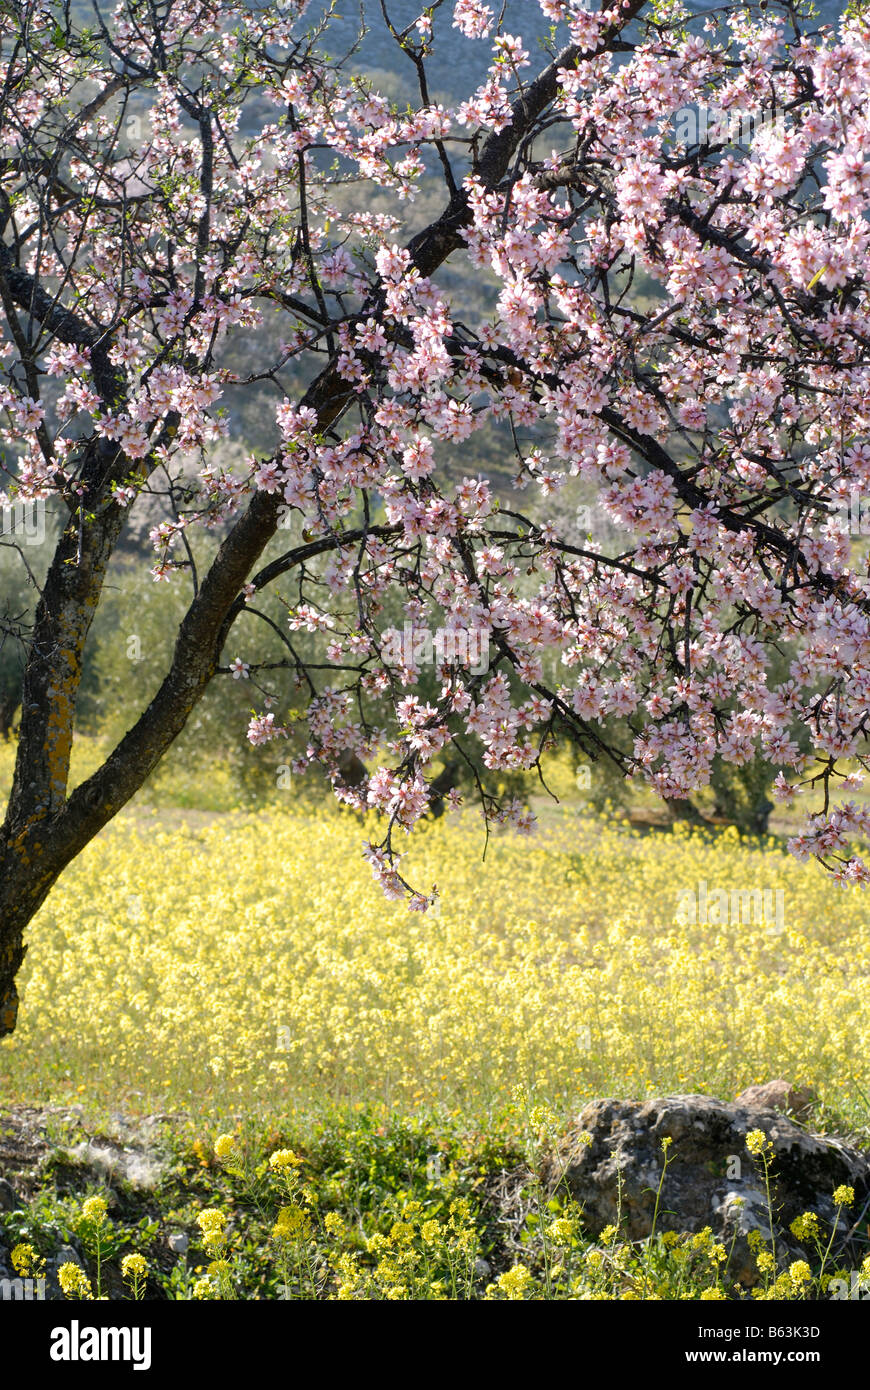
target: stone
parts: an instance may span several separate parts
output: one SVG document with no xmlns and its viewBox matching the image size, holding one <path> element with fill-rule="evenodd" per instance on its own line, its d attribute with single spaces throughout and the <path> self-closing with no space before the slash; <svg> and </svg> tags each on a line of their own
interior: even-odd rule
<svg viewBox="0 0 870 1390">
<path fill-rule="evenodd" d="M 5 1178 L 0 1178 L 0 1210 L 12 1211 L 21 1206 L 22 1204 L 18 1198 L 12 1185 Z"/>
<path fill-rule="evenodd" d="M 758 1108 L 792 1113 L 797 1119 L 804 1120 L 808 1117 L 814 1104 L 818 1102 L 818 1096 L 809 1086 L 795 1086 L 782 1079 L 778 1079 L 765 1083 L 752 1085 L 740 1093 L 734 1103 L 749 1108 Z"/>
<path fill-rule="evenodd" d="M 806 1210 L 816 1211 L 829 1232 L 837 1212 L 831 1195 L 840 1184 L 854 1187 L 857 1204 L 840 1218 L 843 1238 L 870 1196 L 870 1162 L 867 1155 L 835 1139 L 812 1134 L 778 1110 L 721 1101 L 703 1095 L 677 1095 L 644 1101 L 601 1099 L 586 1106 L 568 1135 L 543 1163 L 541 1176 L 548 1195 L 566 1189 L 582 1207 L 584 1231 L 595 1238 L 606 1225 L 618 1223 L 625 1238 L 639 1242 L 650 1234 L 663 1163 L 662 1139 L 670 1137 L 669 1160 L 660 1198 L 657 1231 L 697 1232 L 707 1226 L 730 1253 L 730 1277 L 749 1287 L 760 1277 L 747 1237 L 754 1229 L 770 1240 L 770 1218 L 761 1167 L 746 1150 L 746 1134 L 760 1128 L 773 1143 L 771 1191 L 779 1265 L 811 1254 L 788 1230 L 792 1221 Z"/>
<path fill-rule="evenodd" d="M 50 1262 L 54 1267 L 55 1273 L 63 1264 L 70 1263 L 81 1266 L 83 1264 L 81 1257 L 74 1247 L 67 1245 L 62 1245 Z"/>
</svg>

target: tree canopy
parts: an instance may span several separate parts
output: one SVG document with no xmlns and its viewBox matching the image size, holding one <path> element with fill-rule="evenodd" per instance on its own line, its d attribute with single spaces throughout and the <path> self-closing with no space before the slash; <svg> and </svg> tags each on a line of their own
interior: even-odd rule
<svg viewBox="0 0 870 1390">
<path fill-rule="evenodd" d="M 761 755 L 786 801 L 816 791 L 793 852 L 822 859 L 843 881 L 866 882 L 870 871 L 853 843 L 870 833 L 870 812 L 839 794 L 861 783 L 870 713 L 870 613 L 860 511 L 870 480 L 870 161 L 870 23 L 859 8 L 821 26 L 807 5 L 773 0 L 698 13 L 678 0 L 632 0 L 594 12 L 575 0 L 537 0 L 550 35 L 542 48 L 522 38 L 516 6 L 440 0 L 401 25 L 387 0 L 365 7 L 413 78 L 417 98 L 403 105 L 378 93 L 351 53 L 329 57 L 333 6 L 125 0 L 112 12 L 22 1 L 1 7 L 0 297 L 3 324 L 0 418 L 7 503 L 56 506 L 62 523 L 29 623 L 9 614 L 4 627 L 23 650 L 17 764 L 0 842 L 0 1034 L 14 1029 L 24 929 L 63 869 L 145 782 L 215 677 L 250 682 L 250 743 L 276 742 L 294 773 L 319 766 L 345 804 L 384 813 L 384 835 L 365 850 L 386 894 L 426 911 L 432 898 L 401 873 L 401 836 L 428 812 L 435 767 L 447 750 L 469 770 L 487 822 L 531 828 L 525 804 L 492 792 L 487 774 L 535 769 L 562 738 L 677 801 L 708 783 L 715 758 L 737 767 Z M 153 583 L 188 588 L 171 662 L 103 765 L 70 791 L 69 770 L 83 660 L 106 580 L 137 515 L 146 518 Z M 487 53 L 485 80 L 445 105 L 432 77 L 447 38 Z M 581 485 L 611 526 L 609 544 L 566 524 L 559 496 Z M 494 431 L 511 466 L 503 480 L 462 468 L 463 450 Z M 272 442 L 251 451 L 240 423 L 248 400 Z M 625 720 L 630 743 L 609 740 L 612 719 Z M 282 654 L 261 658 L 260 631 Z"/>
</svg>

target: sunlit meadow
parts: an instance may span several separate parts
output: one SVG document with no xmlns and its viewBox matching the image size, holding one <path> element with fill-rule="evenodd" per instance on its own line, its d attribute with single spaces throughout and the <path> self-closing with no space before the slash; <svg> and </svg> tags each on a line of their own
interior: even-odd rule
<svg viewBox="0 0 870 1390">
<path fill-rule="evenodd" d="M 414 836 L 402 867 L 420 888 L 441 892 L 436 911 L 420 914 L 384 900 L 359 853 L 367 829 L 356 816 L 321 805 L 298 809 L 286 794 L 267 809 L 206 814 L 137 805 L 100 835 L 61 879 L 31 930 L 19 1030 L 3 1049 L 6 1097 L 48 1102 L 79 1093 L 98 1104 L 264 1113 L 315 1104 L 379 1101 L 400 1112 L 436 1106 L 481 1117 L 502 1108 L 519 1082 L 556 1107 L 573 1109 L 592 1096 L 701 1091 L 728 1099 L 749 1083 L 781 1075 L 806 1082 L 857 1127 L 866 1121 L 870 1016 L 870 896 L 837 887 L 816 864 L 800 865 L 772 838 L 759 848 L 740 841 L 736 831 L 639 833 L 617 818 L 598 819 L 566 809 L 534 837 L 495 836 L 485 849 L 479 820 L 471 813 L 444 819 Z M 703 882 L 709 893 L 763 887 L 783 894 L 781 921 L 682 922 L 679 897 Z"/>
</svg>

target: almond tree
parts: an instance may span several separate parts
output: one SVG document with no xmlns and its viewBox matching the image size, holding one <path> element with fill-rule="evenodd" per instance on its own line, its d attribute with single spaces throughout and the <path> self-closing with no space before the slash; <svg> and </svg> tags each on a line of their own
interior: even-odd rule
<svg viewBox="0 0 870 1390">
<path fill-rule="evenodd" d="M 531 828 L 526 809 L 489 791 L 488 772 L 535 769 L 559 737 L 618 764 L 673 801 L 707 784 L 714 756 L 738 765 L 760 754 L 777 770 L 780 797 L 822 793 L 794 852 L 817 855 L 842 879 L 865 882 L 868 869 L 847 843 L 870 830 L 862 805 L 831 800 L 864 761 L 870 696 L 870 628 L 852 517 L 870 480 L 868 310 L 870 28 L 859 12 L 820 32 L 795 4 L 769 0 L 696 17 L 677 0 L 632 0 L 594 12 L 574 0 L 537 0 L 553 31 L 549 58 L 508 28 L 494 2 L 440 0 L 400 28 L 387 1 L 367 8 L 389 31 L 419 95 L 406 111 L 392 106 L 355 72 L 356 57 L 327 63 L 330 12 L 316 24 L 300 0 L 254 9 L 235 0 L 124 0 L 112 14 L 18 1 L 3 6 L 0 298 L 4 315 L 0 396 L 8 503 L 54 500 L 64 524 L 26 632 L 18 755 L 0 845 L 0 1035 L 15 1028 L 25 928 L 63 870 L 152 773 L 216 674 L 249 679 L 259 705 L 247 733 L 252 744 L 284 739 L 296 770 L 319 764 L 344 802 L 384 813 L 385 837 L 365 850 L 386 893 L 424 911 L 431 900 L 403 878 L 392 838 L 426 814 L 434 768 L 446 750 L 472 770 L 486 821 Z M 152 518 L 153 582 L 190 585 L 190 599 L 163 682 L 101 767 L 70 791 L 75 708 L 89 632 L 121 534 L 142 508 Z M 230 427 L 220 401 L 244 390 L 272 402 L 274 449 L 233 469 L 215 460 Z M 491 55 L 487 80 L 449 111 L 429 96 L 443 36 L 451 26 Z M 548 520 L 548 500 L 574 478 L 590 485 L 626 543 L 606 549 Z M 486 477 L 457 479 L 449 466 L 461 442 L 486 425 L 503 431 L 515 455 L 515 485 L 499 497 Z M 286 718 L 271 663 L 257 663 L 257 625 L 275 626 L 257 600 L 290 582 L 281 665 L 306 696 L 305 722 Z M 477 323 L 437 279 L 446 262 L 466 267 L 490 297 Z M 239 373 L 232 343 L 259 328 L 278 337 L 269 369 Z M 444 211 L 421 231 L 413 219 L 416 188 L 443 179 Z M 424 660 L 435 662 L 441 693 L 431 701 L 415 693 Z M 631 749 L 610 747 L 603 725 L 627 719 Z M 195 537 L 210 530 L 220 543 L 201 573 Z M 383 612 L 395 593 L 407 625 L 387 632 Z M 301 629 L 323 635 L 315 662 L 300 652 Z M 794 653 L 786 682 L 772 676 L 786 649 Z"/>
</svg>

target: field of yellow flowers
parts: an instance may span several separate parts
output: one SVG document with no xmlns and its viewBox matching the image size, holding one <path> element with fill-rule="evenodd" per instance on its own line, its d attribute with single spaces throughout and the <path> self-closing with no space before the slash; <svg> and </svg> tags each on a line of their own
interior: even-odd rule
<svg viewBox="0 0 870 1390">
<path fill-rule="evenodd" d="M 728 1100 L 749 1084 L 781 1076 L 813 1086 L 822 1100 L 816 1119 L 866 1139 L 870 1131 L 870 896 L 839 888 L 816 865 L 798 866 L 777 838 L 747 842 L 734 831 L 638 831 L 616 813 L 596 817 L 567 795 L 531 838 L 494 835 L 485 850 L 481 823 L 470 810 L 429 825 L 409 843 L 402 871 L 422 891 L 438 888 L 437 910 L 423 915 L 384 900 L 360 854 L 375 827 L 310 796 L 275 794 L 256 807 L 245 804 L 223 768 L 153 783 L 69 868 L 31 928 L 18 1031 L 0 1049 L 0 1151 L 37 1112 L 54 1142 L 37 1175 L 12 1173 L 25 1199 L 0 1216 L 0 1260 L 21 1279 L 46 1277 L 68 1299 L 722 1299 L 745 1295 L 729 1280 L 728 1253 L 705 1229 L 679 1237 L 662 1226 L 644 1242 L 627 1241 L 616 1226 L 590 1239 L 579 1207 L 538 1187 L 539 1158 L 589 1098 L 700 1091 Z M 102 1176 L 75 1156 L 124 1117 L 170 1115 L 158 1182 L 145 1190 Z M 781 1267 L 763 1240 L 758 1242 L 756 1299 L 829 1298 L 838 1271 L 828 1232 L 809 1211 L 798 1222 L 807 1258 Z M 746 920 L 729 905 L 761 893 L 764 920 Z M 848 1211 L 854 1195 L 841 1187 L 837 1211 Z"/>
<path fill-rule="evenodd" d="M 359 854 L 368 829 L 351 813 L 289 799 L 262 809 L 208 815 L 136 804 L 101 835 L 61 879 L 31 930 L 18 1032 L 2 1046 L 3 1096 L 33 1103 L 83 1097 L 99 1105 L 209 1113 L 290 1113 L 315 1106 L 381 1103 L 403 1114 L 421 1108 L 484 1117 L 501 1109 L 518 1083 L 556 1107 L 575 1109 L 591 1096 L 703 1091 L 728 1100 L 748 1084 L 780 1075 L 807 1083 L 858 1129 L 867 1123 L 870 1086 L 870 895 L 837 887 L 815 864 L 799 866 L 775 840 L 749 846 L 734 832 L 637 833 L 623 821 L 564 810 L 532 838 L 491 838 L 484 863 L 481 822 L 469 811 L 433 824 L 412 840 L 402 870 L 419 888 L 441 892 L 437 913 L 418 914 L 384 900 Z M 766 923 L 687 921 L 678 904 L 701 886 L 709 901 L 718 890 L 782 892 L 781 911 Z"/>
</svg>

